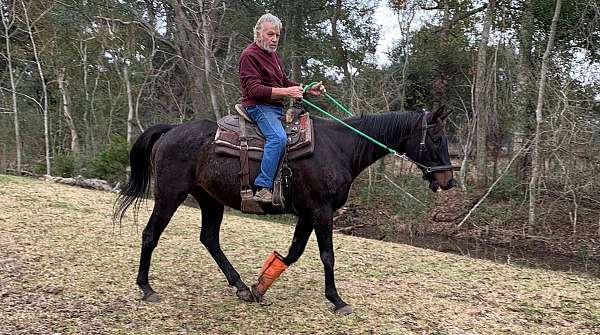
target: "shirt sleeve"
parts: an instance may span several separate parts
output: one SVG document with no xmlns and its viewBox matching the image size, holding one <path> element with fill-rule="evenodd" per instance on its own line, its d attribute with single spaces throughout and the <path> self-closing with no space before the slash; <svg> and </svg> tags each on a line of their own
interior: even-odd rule
<svg viewBox="0 0 600 335">
<path fill-rule="evenodd" d="M 262 84 L 262 83 L 259 61 L 249 53 L 242 53 L 239 64 L 240 82 L 243 95 L 249 98 L 258 99 L 270 99 L 272 94 L 272 88 Z"/>
</svg>

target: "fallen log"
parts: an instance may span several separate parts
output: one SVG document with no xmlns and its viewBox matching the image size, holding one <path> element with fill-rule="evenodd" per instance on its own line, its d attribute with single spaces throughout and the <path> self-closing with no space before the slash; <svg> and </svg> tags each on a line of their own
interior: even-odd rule
<svg viewBox="0 0 600 335">
<path fill-rule="evenodd" d="M 86 179 L 81 176 L 78 176 L 74 178 L 65 178 L 61 177 L 45 176 L 45 179 L 59 183 L 73 186 L 77 186 L 92 189 L 106 191 L 111 191 L 109 192 L 115 191 L 116 188 L 113 188 L 107 181 L 100 179 Z"/>
</svg>

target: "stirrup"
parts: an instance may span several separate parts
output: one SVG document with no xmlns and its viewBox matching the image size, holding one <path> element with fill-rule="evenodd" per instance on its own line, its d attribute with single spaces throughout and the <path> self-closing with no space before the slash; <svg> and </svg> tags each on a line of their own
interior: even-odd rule
<svg viewBox="0 0 600 335">
<path fill-rule="evenodd" d="M 250 118 L 242 104 L 235 104 L 235 109 L 240 116 L 244 118 L 247 122 L 252 123 L 254 123 L 254 121 Z"/>
<path fill-rule="evenodd" d="M 245 189 L 240 190 L 241 202 L 240 210 L 245 213 L 258 214 L 264 214 L 264 211 L 260 205 L 253 197 L 253 193 L 252 189 L 249 188 Z"/>
</svg>

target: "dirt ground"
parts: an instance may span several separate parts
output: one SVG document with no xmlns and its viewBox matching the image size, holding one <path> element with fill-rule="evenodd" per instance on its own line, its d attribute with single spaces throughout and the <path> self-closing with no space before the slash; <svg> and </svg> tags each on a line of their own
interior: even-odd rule
<svg viewBox="0 0 600 335">
<path fill-rule="evenodd" d="M 155 251 L 151 271 L 151 281 L 164 300 L 157 304 L 142 302 L 135 284 L 140 245 L 140 235 L 151 209 L 152 201 L 140 211 L 138 226 L 128 214 L 122 227 L 113 226 L 110 219 L 115 195 L 31 179 L 0 175 L 0 334 L 361 334 L 600 334 L 600 279 L 584 275 L 511 266 L 398 244 L 338 234 L 334 235 L 337 287 L 342 297 L 353 306 L 355 312 L 348 316 L 334 315 L 324 295 L 322 266 L 313 236 L 303 257 L 286 271 L 266 295 L 263 303 L 246 303 L 239 301 L 214 262 L 199 242 L 199 210 L 182 206 L 175 215 Z M 294 227 L 227 215 L 222 226 L 221 242 L 224 250 L 247 284 L 252 284 L 263 261 L 272 250 L 287 251 Z"/>
</svg>

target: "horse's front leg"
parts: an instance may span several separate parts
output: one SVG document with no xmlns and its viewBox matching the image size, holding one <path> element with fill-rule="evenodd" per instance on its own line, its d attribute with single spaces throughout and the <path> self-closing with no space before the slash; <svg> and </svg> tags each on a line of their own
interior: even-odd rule
<svg viewBox="0 0 600 335">
<path fill-rule="evenodd" d="M 283 257 L 276 253 L 272 254 L 265 263 L 259 274 L 259 278 L 257 284 L 253 285 L 252 292 L 257 301 L 261 301 L 263 296 L 271 285 L 286 268 L 297 261 L 304 251 L 313 228 L 311 217 L 299 217 L 296 225 L 294 234 L 290 248 L 286 257 Z"/>
<path fill-rule="evenodd" d="M 334 304 L 336 313 L 343 314 L 348 314 L 352 313 L 352 308 L 340 298 L 335 285 L 334 272 L 334 265 L 335 261 L 333 248 L 332 231 L 332 220 L 333 216 L 331 210 L 325 210 L 318 215 L 314 227 L 319 247 L 320 257 L 324 265 L 325 283 L 325 292 L 326 298 Z"/>
</svg>

